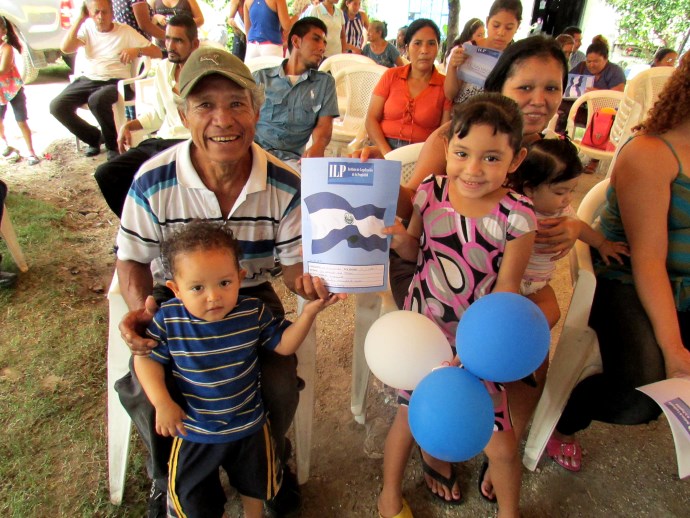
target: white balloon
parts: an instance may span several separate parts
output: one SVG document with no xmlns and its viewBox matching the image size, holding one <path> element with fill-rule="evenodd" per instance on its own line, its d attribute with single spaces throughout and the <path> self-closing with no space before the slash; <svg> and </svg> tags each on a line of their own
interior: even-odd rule
<svg viewBox="0 0 690 518">
<path fill-rule="evenodd" d="M 444 334 L 430 319 L 418 313 L 409 311 L 395 311 L 384 315 L 374 322 L 366 336 L 364 348 L 367 364 L 374 375 L 384 383 L 395 388 L 412 391 L 422 379 L 434 369 L 453 358 L 452 350 Z"/>
</svg>

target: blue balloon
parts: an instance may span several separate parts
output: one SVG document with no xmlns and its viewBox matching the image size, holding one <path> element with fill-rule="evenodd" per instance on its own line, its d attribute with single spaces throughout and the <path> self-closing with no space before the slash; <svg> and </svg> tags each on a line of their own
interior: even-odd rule
<svg viewBox="0 0 690 518">
<path fill-rule="evenodd" d="M 460 462 L 470 459 L 482 451 L 491 438 L 494 425 L 494 415 L 492 399 L 482 382 L 470 372 L 458 367 L 444 367 L 435 370 L 422 379 L 412 394 L 409 404 L 408 420 L 413 437 L 424 451 L 437 458 L 449 462 Z"/>
<path fill-rule="evenodd" d="M 538 306 L 525 297 L 517 294 L 500 292 L 487 295 L 474 302 L 463 315 L 457 328 L 456 339 L 457 353 L 464 367 L 480 378 L 498 382 L 509 382 L 518 380 L 530 375 L 542 364 L 548 353 L 550 341 L 550 330 L 547 320 Z"/>
</svg>

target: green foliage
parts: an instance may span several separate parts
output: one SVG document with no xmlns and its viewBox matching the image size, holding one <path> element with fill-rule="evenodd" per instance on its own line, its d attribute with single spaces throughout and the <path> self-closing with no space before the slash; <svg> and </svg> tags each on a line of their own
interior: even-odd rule
<svg viewBox="0 0 690 518">
<path fill-rule="evenodd" d="M 627 0 L 606 0 L 621 16 L 618 26 L 620 33 L 620 43 L 637 46 L 650 52 L 661 46 L 677 48 L 684 36 L 690 29 L 690 0 L 638 0 L 631 2 Z"/>
</svg>

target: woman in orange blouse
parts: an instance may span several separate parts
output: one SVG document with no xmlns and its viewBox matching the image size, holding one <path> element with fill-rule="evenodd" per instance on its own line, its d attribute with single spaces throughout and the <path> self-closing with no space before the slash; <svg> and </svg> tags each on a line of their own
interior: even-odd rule
<svg viewBox="0 0 690 518">
<path fill-rule="evenodd" d="M 366 128 L 370 139 L 384 154 L 398 147 L 424 141 L 440 125 L 450 119 L 451 102 L 445 98 L 443 88 L 444 76 L 436 70 L 434 61 L 438 53 L 440 31 L 433 21 L 426 19 L 417 19 L 409 26 L 405 38 L 405 44 L 411 64 L 405 66 L 392 68 L 385 72 L 373 92 L 366 120 Z"/>
</svg>

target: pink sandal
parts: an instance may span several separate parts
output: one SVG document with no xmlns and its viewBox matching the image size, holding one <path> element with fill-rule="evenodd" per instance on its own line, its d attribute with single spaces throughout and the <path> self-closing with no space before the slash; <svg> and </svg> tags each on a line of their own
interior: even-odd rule
<svg viewBox="0 0 690 518">
<path fill-rule="evenodd" d="M 569 442 L 562 441 L 552 436 L 547 443 L 546 447 L 547 453 L 554 461 L 564 468 L 570 471 L 576 472 L 580 471 L 581 467 L 582 450 L 578 441 L 576 440 Z M 565 457 L 570 459 L 570 463 L 559 458 L 559 456 Z"/>
</svg>

